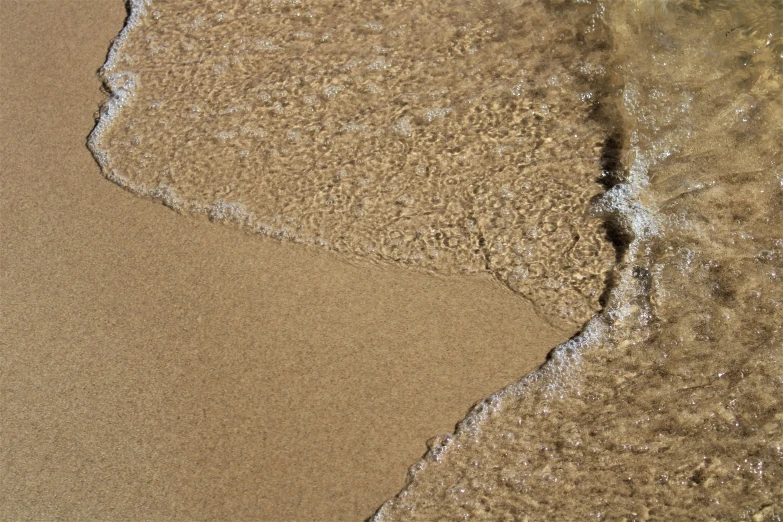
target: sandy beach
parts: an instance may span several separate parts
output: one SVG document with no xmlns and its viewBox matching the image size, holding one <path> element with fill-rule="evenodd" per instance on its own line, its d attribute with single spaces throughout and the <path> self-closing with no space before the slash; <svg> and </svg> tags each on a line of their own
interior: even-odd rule
<svg viewBox="0 0 783 522">
<path fill-rule="evenodd" d="M 549 350 L 575 333 L 549 326 L 527 302 L 489 277 L 437 277 L 396 267 L 347 262 L 334 253 L 252 236 L 225 226 L 180 215 L 158 203 L 141 199 L 106 180 L 85 144 L 104 96 L 97 73 L 127 14 L 122 0 L 6 1 L 0 5 L 0 148 L 0 267 L 1 439 L 0 516 L 4 519 L 126 519 L 361 520 L 404 485 L 407 469 L 425 452 L 427 439 L 452 430 L 472 404 L 542 364 Z"/>
</svg>

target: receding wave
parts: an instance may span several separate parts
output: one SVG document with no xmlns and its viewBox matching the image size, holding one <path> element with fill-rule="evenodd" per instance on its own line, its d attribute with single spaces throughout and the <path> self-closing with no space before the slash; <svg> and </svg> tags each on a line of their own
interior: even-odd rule
<svg viewBox="0 0 783 522">
<path fill-rule="evenodd" d="M 172 208 L 237 223 L 259 234 L 326 247 L 351 257 L 396 262 L 445 274 L 488 272 L 539 307 L 544 316 L 581 326 L 601 307 L 600 298 L 616 256 L 600 217 L 590 212 L 590 200 L 601 193 L 601 156 L 610 130 L 601 105 L 606 72 L 592 5 L 558 14 L 539 2 L 254 2 L 234 7 L 224 3 L 181 0 L 170 2 L 136 2 L 131 20 L 102 73 L 113 96 L 90 143 L 108 178 L 138 193 L 157 198 Z"/>
<path fill-rule="evenodd" d="M 783 515 L 783 408 L 779 392 L 783 377 L 783 340 L 780 311 L 783 300 L 783 116 L 781 34 L 783 11 L 780 2 L 627 2 L 608 3 L 602 20 L 612 32 L 624 142 L 620 159 L 625 171 L 598 204 L 615 215 L 615 226 L 631 241 L 620 265 L 620 276 L 603 313 L 588 325 L 582 336 L 558 348 L 540 370 L 482 402 L 459 426 L 455 434 L 439 442 L 411 472 L 409 487 L 378 510 L 376 521 L 485 518 L 496 520 L 780 520 Z"/>
<path fill-rule="evenodd" d="M 321 245 L 351 257 L 403 263 L 443 273 L 489 271 L 548 315 L 581 324 L 603 308 L 574 339 L 555 349 L 541 369 L 481 402 L 451 434 L 435 441 L 425 457 L 411 468 L 408 486 L 374 515 L 378 521 L 477 518 L 499 520 L 725 519 L 771 521 L 783 518 L 783 403 L 783 340 L 780 311 L 783 300 L 783 7 L 778 1 L 596 1 L 396 2 L 244 2 L 241 9 L 181 0 L 163 4 L 135 1 L 128 26 L 110 56 L 103 74 L 112 94 L 90 143 L 109 179 L 178 210 L 237 224 L 264 235 Z"/>
</svg>

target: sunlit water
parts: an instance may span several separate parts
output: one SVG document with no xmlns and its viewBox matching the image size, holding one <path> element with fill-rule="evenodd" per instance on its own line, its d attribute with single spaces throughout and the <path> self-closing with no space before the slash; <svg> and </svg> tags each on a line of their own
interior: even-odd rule
<svg viewBox="0 0 783 522">
<path fill-rule="evenodd" d="M 590 22 L 579 11 L 555 18 L 538 2 L 483 3 L 464 0 L 448 2 L 203 2 L 181 0 L 149 4 L 103 72 L 124 107 L 93 143 L 108 176 L 140 194 L 157 198 L 175 209 L 238 223 L 257 234 L 323 246 L 353 258 L 395 262 L 444 274 L 487 272 L 543 309 L 546 317 L 580 326 L 595 313 L 615 256 L 600 218 L 590 212 L 590 200 L 604 190 L 597 181 L 608 123 L 598 116 L 599 86 L 607 73 L 601 50 L 580 44 L 578 27 Z"/>
<path fill-rule="evenodd" d="M 546 366 L 482 402 L 451 434 L 431 441 L 431 451 L 411 469 L 409 486 L 379 509 L 377 520 L 710 519 L 767 521 L 783 518 L 783 407 L 783 337 L 780 308 L 783 303 L 783 3 L 774 1 L 692 1 L 544 2 L 363 3 L 251 2 L 231 7 L 183 1 L 135 6 L 130 26 L 111 56 L 104 75 L 115 93 L 90 143 L 109 178 L 172 207 L 238 223 L 259 233 L 322 245 L 343 253 L 448 272 L 488 270 L 551 316 L 581 322 L 605 304 L 577 338 L 555 350 Z"/>
</svg>

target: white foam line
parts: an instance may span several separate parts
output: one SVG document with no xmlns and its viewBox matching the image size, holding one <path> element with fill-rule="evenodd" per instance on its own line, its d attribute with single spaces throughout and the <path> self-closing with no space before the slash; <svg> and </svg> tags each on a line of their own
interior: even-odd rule
<svg viewBox="0 0 783 522">
<path fill-rule="evenodd" d="M 267 223 L 256 220 L 254 214 L 250 212 L 240 203 L 218 200 L 210 205 L 194 200 L 186 200 L 178 195 L 172 188 L 164 184 L 149 188 L 144 183 L 134 183 L 121 173 L 112 167 L 110 154 L 103 144 L 103 139 L 120 114 L 123 108 L 131 102 L 139 85 L 139 76 L 130 70 L 120 70 L 122 62 L 122 51 L 133 32 L 141 23 L 149 8 L 152 4 L 152 0 L 129 0 L 129 16 L 124 27 L 112 44 L 105 63 L 100 71 L 105 87 L 109 92 L 109 96 L 101 108 L 99 118 L 87 141 L 88 147 L 99 164 L 105 177 L 121 187 L 140 196 L 160 201 L 165 205 L 177 211 L 188 211 L 195 214 L 205 214 L 212 220 L 226 221 L 244 224 L 257 233 L 291 241 L 297 243 L 317 244 L 328 248 L 329 244 L 319 237 L 305 238 L 295 235 L 296 223 L 289 226 L 274 227 Z"/>
<path fill-rule="evenodd" d="M 453 442 L 457 436 L 476 434 L 485 420 L 500 408 L 505 398 L 524 396 L 534 386 L 543 386 L 547 398 L 556 400 L 572 393 L 578 393 L 577 379 L 584 351 L 609 343 L 612 322 L 628 317 L 632 309 L 631 296 L 635 295 L 636 280 L 633 276 L 633 267 L 639 260 L 638 253 L 641 241 L 658 233 L 658 219 L 653 210 L 642 204 L 639 197 L 645 190 L 650 162 L 636 150 L 636 158 L 630 169 L 627 182 L 616 185 L 606 192 L 598 203 L 598 211 L 618 216 L 635 237 L 628 248 L 620 282 L 611 292 L 610 305 L 605 312 L 593 318 L 577 336 L 553 349 L 547 361 L 540 368 L 483 400 L 458 424 L 454 434 L 438 441 L 419 462 L 411 466 L 411 478 L 430 461 L 437 460 L 454 446 Z M 140 23 L 153 0 L 130 0 L 130 18 L 114 42 L 101 72 L 110 95 L 102 108 L 98 122 L 88 139 L 88 146 L 101 166 L 106 177 L 115 183 L 137 194 L 158 200 L 173 209 L 206 214 L 213 220 L 240 222 L 250 226 L 258 233 L 291 240 L 295 242 L 318 243 L 319 239 L 305 240 L 292 234 L 288 228 L 273 229 L 269 225 L 259 222 L 240 203 L 227 203 L 219 200 L 211 205 L 185 200 L 164 184 L 148 189 L 142 184 L 135 184 L 111 168 L 108 151 L 101 147 L 102 139 L 125 105 L 131 100 L 138 85 L 138 75 L 129 71 L 116 71 L 120 62 L 118 57 L 130 34 Z M 382 521 L 387 503 L 372 518 Z M 406 487 L 399 494 L 404 496 Z"/>
<path fill-rule="evenodd" d="M 88 137 L 87 145 L 103 170 L 107 178 L 123 187 L 130 188 L 130 183 L 121 176 L 110 171 L 110 158 L 107 150 L 101 147 L 103 137 L 123 107 L 133 95 L 137 86 L 137 76 L 131 72 L 117 72 L 118 57 L 130 34 L 140 23 L 142 18 L 150 4 L 150 0 L 130 0 L 129 7 L 129 16 L 124 27 L 114 40 L 108 54 L 107 59 L 100 71 L 104 84 L 109 92 L 109 97 L 101 108 L 100 115 L 95 127 Z"/>
<path fill-rule="evenodd" d="M 131 31 L 138 27 L 142 18 L 147 13 L 147 7 L 151 4 L 151 0 L 130 0 L 129 5 L 130 12 L 126 24 L 114 41 L 111 47 L 105 63 L 101 71 L 104 75 L 113 72 L 117 64 L 117 57 L 122 47 L 124 46 Z"/>
<path fill-rule="evenodd" d="M 423 457 L 409 469 L 409 483 L 394 498 L 406 496 L 408 486 L 414 481 L 417 474 L 431 462 L 440 460 L 444 454 L 453 449 L 458 450 L 461 445 L 459 438 L 468 436 L 475 439 L 481 429 L 481 425 L 488 417 L 502 408 L 505 399 L 523 396 L 531 392 L 534 386 L 542 387 L 544 399 L 557 400 L 579 391 L 579 373 L 583 354 L 588 350 L 598 348 L 612 342 L 613 324 L 634 314 L 645 314 L 644 310 L 634 312 L 633 298 L 640 294 L 639 281 L 633 274 L 634 266 L 649 265 L 640 249 L 644 241 L 658 234 L 660 219 L 654 209 L 644 205 L 640 197 L 647 189 L 649 168 L 653 161 L 645 157 L 637 147 L 633 147 L 629 156 L 635 158 L 629 169 L 628 179 L 608 190 L 595 205 L 598 212 L 615 217 L 633 236 L 624 260 L 619 283 L 612 289 L 607 309 L 592 319 L 578 335 L 553 349 L 546 362 L 537 369 L 516 382 L 507 386 L 478 403 L 456 427 L 454 434 L 438 439 Z M 372 520 L 382 522 L 392 498 L 379 508 Z M 542 410 L 549 408 L 550 404 L 541 404 Z"/>
</svg>

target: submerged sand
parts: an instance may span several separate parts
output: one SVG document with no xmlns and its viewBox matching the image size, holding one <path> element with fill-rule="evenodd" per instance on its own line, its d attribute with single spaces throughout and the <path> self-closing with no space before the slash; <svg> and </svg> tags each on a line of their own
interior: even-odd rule
<svg viewBox="0 0 783 522">
<path fill-rule="evenodd" d="M 355 519 L 365 518 L 404 485 L 408 466 L 424 453 L 426 439 L 451 430 L 473 403 L 540 365 L 548 351 L 574 333 L 550 327 L 528 303 L 488 277 L 442 278 L 387 266 L 351 265 L 330 252 L 261 238 L 252 240 L 239 231 L 186 217 L 136 197 L 106 180 L 84 144 L 104 95 L 96 72 L 127 15 L 122 1 L 52 2 L 4 2 L 0 5 L 2 137 L 0 347 L 2 357 L 0 517 L 7 519 Z"/>
<path fill-rule="evenodd" d="M 61 62 L 41 44 L 52 41 L 63 57 L 95 33 L 94 12 L 61 6 L 45 15 L 5 3 L 3 33 L 20 53 L 3 53 L 3 114 L 11 124 L 4 145 L 4 224 L 3 351 L 3 514 L 9 517 L 344 519 L 363 517 L 402 482 L 402 470 L 430 434 L 447 430 L 467 405 L 529 362 L 517 348 L 567 337 L 536 322 L 525 303 L 479 277 L 452 279 L 360 264 L 295 245 L 271 243 L 134 198 L 102 181 L 82 146 L 91 121 L 83 112 L 101 101 L 90 78 L 93 59 L 80 52 Z M 783 515 L 781 379 L 783 363 L 780 305 L 783 301 L 783 176 L 780 144 L 783 140 L 783 6 L 769 0 L 645 2 L 630 0 L 612 3 L 543 3 L 562 22 L 576 9 L 588 18 L 566 40 L 611 51 L 605 89 L 615 95 L 614 131 L 601 164 L 607 193 L 595 201 L 620 247 L 614 280 L 604 297 L 605 309 L 574 338 L 554 350 L 545 366 L 484 399 L 449 435 L 432 439 L 429 453 L 412 467 L 405 487 L 377 511 L 375 520 L 489 519 L 630 520 L 660 519 L 779 520 Z M 107 24 L 104 45 L 121 23 L 119 11 L 111 32 Z M 99 61 L 101 42 L 90 40 L 95 57 Z"/>
<path fill-rule="evenodd" d="M 142 196 L 153 198 L 180 212 L 208 216 L 214 221 L 236 223 L 255 234 L 324 247 L 356 260 L 399 264 L 440 273 L 489 273 L 550 316 L 578 328 L 601 308 L 600 298 L 616 256 L 600 217 L 590 212 L 590 201 L 605 190 L 599 182 L 602 150 L 611 130 L 606 117 L 606 47 L 601 30 L 591 30 L 593 6 L 557 9 L 537 0 L 421 2 L 212 2 L 177 0 L 166 2 L 132 2 L 129 23 L 113 47 L 101 75 L 112 94 L 88 143 L 108 178 Z"/>
<path fill-rule="evenodd" d="M 607 211 L 628 240 L 606 308 L 576 339 L 558 348 L 544 368 L 490 397 L 460 424 L 459 430 L 420 461 L 410 485 L 383 507 L 373 521 L 482 519 L 501 520 L 737 520 L 771 522 L 783 519 L 783 404 L 780 393 L 783 376 L 783 334 L 780 311 L 783 300 L 783 48 L 783 4 L 766 0 L 653 2 L 630 0 L 606 3 L 601 19 L 612 35 L 623 143 L 611 189 L 596 203 Z"/>
</svg>

